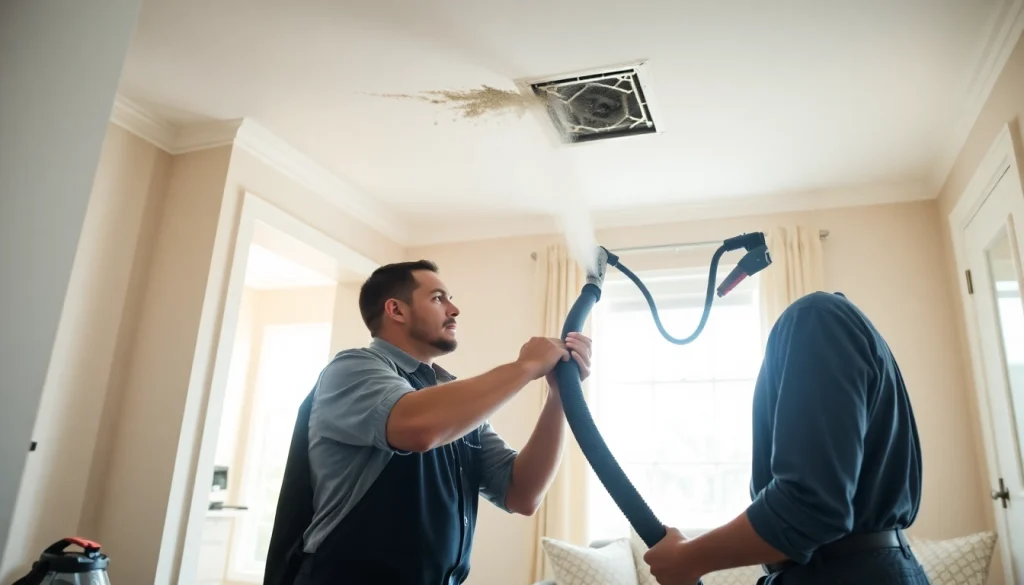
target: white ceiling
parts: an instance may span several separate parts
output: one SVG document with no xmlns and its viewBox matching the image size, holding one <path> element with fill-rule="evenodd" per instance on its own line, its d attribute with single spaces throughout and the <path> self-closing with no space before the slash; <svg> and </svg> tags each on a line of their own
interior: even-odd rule
<svg viewBox="0 0 1024 585">
<path fill-rule="evenodd" d="M 513 228 L 478 227 L 481 236 L 538 229 L 538 218 L 570 200 L 612 224 L 619 218 L 668 218 L 665 210 L 738 198 L 770 207 L 801 196 L 804 205 L 827 204 L 828 193 L 843 193 L 844 203 L 933 197 L 999 69 L 990 70 L 1013 44 L 1021 0 L 797 0 L 720 2 L 715 0 L 612 2 L 605 0 L 438 1 L 266 0 L 146 0 L 124 75 L 122 95 L 158 117 L 182 125 L 208 120 L 251 118 L 420 231 L 421 239 L 437 239 L 482 217 L 510 217 Z M 369 95 L 494 87 L 514 90 L 515 81 L 637 62 L 648 64 L 646 86 L 660 133 L 556 148 L 539 118 L 497 115 L 473 121 L 458 119 L 445 106 Z M 736 204 L 736 215 L 752 208 Z"/>
</svg>

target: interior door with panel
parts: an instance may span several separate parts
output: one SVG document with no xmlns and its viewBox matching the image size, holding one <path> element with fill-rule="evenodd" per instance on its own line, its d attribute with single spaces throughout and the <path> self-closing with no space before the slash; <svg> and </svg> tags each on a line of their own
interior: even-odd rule
<svg viewBox="0 0 1024 585">
<path fill-rule="evenodd" d="M 992 504 L 999 523 L 1000 548 L 1004 572 L 1010 583 L 1024 583 L 1024 460 L 1021 455 L 1024 442 L 1024 300 L 1021 293 L 1024 279 L 1021 262 L 1024 231 L 1024 196 L 1015 160 L 1011 137 L 1005 134 L 989 156 L 998 155 L 1002 144 L 1005 156 L 995 157 L 1001 164 L 982 166 L 988 176 L 977 193 L 976 211 L 964 225 L 958 247 L 961 265 L 965 267 L 965 284 L 976 374 L 976 380 L 982 379 L 979 390 L 981 412 L 988 453 Z"/>
</svg>

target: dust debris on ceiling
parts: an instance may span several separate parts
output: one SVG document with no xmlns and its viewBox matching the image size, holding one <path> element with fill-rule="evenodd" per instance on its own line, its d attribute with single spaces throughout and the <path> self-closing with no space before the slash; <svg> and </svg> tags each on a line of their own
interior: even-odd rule
<svg viewBox="0 0 1024 585">
<path fill-rule="evenodd" d="M 478 88 L 463 90 L 438 90 L 424 91 L 417 94 L 375 94 L 379 97 L 399 99 L 407 99 L 423 101 L 431 104 L 448 106 L 455 111 L 457 115 L 465 119 L 477 119 L 491 115 L 513 114 L 522 117 L 529 109 L 543 104 L 543 98 L 533 95 L 525 95 L 516 90 L 504 90 L 485 85 Z"/>
</svg>

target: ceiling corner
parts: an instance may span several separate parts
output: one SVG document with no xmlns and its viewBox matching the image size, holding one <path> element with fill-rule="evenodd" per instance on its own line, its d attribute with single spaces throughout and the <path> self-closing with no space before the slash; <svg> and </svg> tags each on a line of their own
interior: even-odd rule
<svg viewBox="0 0 1024 585">
<path fill-rule="evenodd" d="M 138 104 L 122 95 L 116 95 L 111 117 L 112 123 L 143 139 L 164 151 L 172 152 L 178 131 L 177 127 L 151 114 Z"/>
<path fill-rule="evenodd" d="M 931 198 L 937 198 L 981 112 L 1004 68 L 1024 29 L 1024 0 L 1002 0 L 989 26 L 989 31 L 971 75 L 967 97 L 955 124 L 941 145 L 928 178 L 927 186 L 931 193 Z"/>
<path fill-rule="evenodd" d="M 315 193 L 402 246 L 408 245 L 408 227 L 387 208 L 354 188 L 252 119 L 218 120 L 179 127 L 159 118 L 124 96 L 117 95 L 110 121 L 172 155 L 177 155 L 204 149 L 228 145 L 234 145 L 245 149 L 265 163 L 307 187 Z"/>
<path fill-rule="evenodd" d="M 407 226 L 390 209 L 362 193 L 253 119 L 247 118 L 240 121 L 234 136 L 234 145 L 244 149 L 270 166 L 311 190 L 339 208 L 387 237 L 402 247 L 409 244 Z"/>
</svg>

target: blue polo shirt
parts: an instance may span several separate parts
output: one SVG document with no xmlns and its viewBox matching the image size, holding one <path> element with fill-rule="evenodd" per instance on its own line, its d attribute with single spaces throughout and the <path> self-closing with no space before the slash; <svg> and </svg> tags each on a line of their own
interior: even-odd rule
<svg viewBox="0 0 1024 585">
<path fill-rule="evenodd" d="M 843 295 L 819 292 L 804 296 L 786 309 L 772 329 L 754 393 L 753 408 L 753 459 L 751 489 L 753 501 L 746 514 L 755 531 L 769 544 L 797 563 L 806 564 L 818 547 L 852 533 L 864 533 L 911 526 L 918 513 L 921 491 L 922 461 L 915 419 L 901 372 L 888 345 L 868 318 Z"/>
<path fill-rule="evenodd" d="M 498 435 L 489 423 L 485 423 L 464 438 L 426 454 L 412 454 L 393 448 L 386 439 L 387 419 L 395 403 L 405 394 L 455 379 L 438 365 L 429 366 L 382 339 L 374 339 L 369 347 L 341 351 L 323 371 L 314 391 L 309 424 L 309 462 L 313 491 L 313 519 L 304 536 L 304 552 L 314 553 L 336 528 L 357 508 L 371 490 L 385 489 L 378 480 L 394 457 L 416 459 L 420 474 L 433 473 L 436 477 L 419 476 L 418 481 L 428 481 L 431 485 L 420 485 L 419 492 L 455 482 L 463 470 L 456 468 L 461 450 L 465 461 L 467 452 L 479 477 L 463 480 L 487 500 L 506 511 L 505 498 L 511 479 L 516 452 Z M 456 518 L 458 525 L 469 525 L 472 518 Z M 389 522 L 415 521 L 411 518 L 391 518 Z M 454 497 L 455 491 L 446 491 L 442 497 Z M 454 510 L 460 506 L 448 501 Z"/>
</svg>

